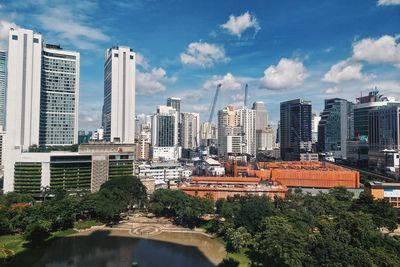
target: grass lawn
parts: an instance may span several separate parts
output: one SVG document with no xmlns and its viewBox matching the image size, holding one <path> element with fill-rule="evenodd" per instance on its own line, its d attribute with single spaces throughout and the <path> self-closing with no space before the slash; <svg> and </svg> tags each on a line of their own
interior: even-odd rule
<svg viewBox="0 0 400 267">
<path fill-rule="evenodd" d="M 75 223 L 75 225 L 74 227 L 79 230 L 86 229 L 91 228 L 89 227 L 102 225 L 104 224 L 95 220 L 86 220 L 88 221 L 83 221 Z"/>
<path fill-rule="evenodd" d="M 246 267 L 250 265 L 250 262 L 245 253 L 246 253 L 246 249 L 241 249 L 240 251 L 236 252 L 227 252 L 226 258 L 231 258 L 239 262 L 240 263 L 239 266 L 242 267 Z M 226 243 L 222 238 L 218 237 L 215 239 L 222 243 L 226 248 Z"/>
<path fill-rule="evenodd" d="M 51 237 L 47 240 L 43 247 L 39 247 L 35 248 L 28 246 L 28 242 L 25 241 L 22 236 L 18 234 L 12 235 L 0 236 L 0 266 L 11 267 L 22 267 L 31 266 L 40 259 L 46 249 L 47 246 L 56 239 L 64 237 L 75 233 L 75 231 L 71 229 L 71 230 L 60 231 L 53 233 Z"/>
</svg>

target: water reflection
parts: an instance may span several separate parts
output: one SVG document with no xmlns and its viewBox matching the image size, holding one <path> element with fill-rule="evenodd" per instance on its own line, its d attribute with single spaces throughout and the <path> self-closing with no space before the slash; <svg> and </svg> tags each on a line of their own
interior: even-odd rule
<svg viewBox="0 0 400 267">
<path fill-rule="evenodd" d="M 155 267 L 160 266 L 183 267 L 190 266 L 197 267 L 214 266 L 212 262 L 196 247 L 176 244 L 164 241 L 117 236 L 110 236 L 108 231 L 97 231 L 88 236 L 77 236 L 65 238 L 58 240 L 47 249 L 45 254 L 35 267 L 43 266 L 50 267 L 68 267 L 72 266 L 81 267 L 99 267 L 130 266 L 133 261 L 138 262 L 140 267 Z M 188 237 L 193 238 L 193 236 L 188 235 Z M 206 242 L 202 239 L 201 243 Z"/>
</svg>

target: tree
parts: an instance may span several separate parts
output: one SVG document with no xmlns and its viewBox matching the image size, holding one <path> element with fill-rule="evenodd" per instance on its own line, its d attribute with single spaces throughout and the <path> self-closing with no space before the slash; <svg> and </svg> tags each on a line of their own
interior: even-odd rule
<svg viewBox="0 0 400 267">
<path fill-rule="evenodd" d="M 29 241 L 34 246 L 38 246 L 42 245 L 47 238 L 51 235 L 50 232 L 49 228 L 50 222 L 43 221 L 39 221 L 28 225 L 24 234 L 24 236 L 25 240 Z"/>
<path fill-rule="evenodd" d="M 286 218 L 277 216 L 270 217 L 267 217 L 263 222 L 259 233 L 256 234 L 255 239 L 252 243 L 247 253 L 253 266 L 301 266 L 308 261 L 307 244 L 307 239 L 305 234 L 298 231 L 290 224 Z"/>
<path fill-rule="evenodd" d="M 226 258 L 217 266 L 220 267 L 237 267 L 241 264 L 238 261 L 232 258 Z"/>
<path fill-rule="evenodd" d="M 226 231 L 225 236 L 225 240 L 227 241 L 227 245 L 228 249 L 234 251 L 238 251 L 242 248 L 246 247 L 249 243 L 251 240 L 251 236 L 247 231 L 245 227 L 240 227 L 236 229 L 230 228 Z"/>
</svg>

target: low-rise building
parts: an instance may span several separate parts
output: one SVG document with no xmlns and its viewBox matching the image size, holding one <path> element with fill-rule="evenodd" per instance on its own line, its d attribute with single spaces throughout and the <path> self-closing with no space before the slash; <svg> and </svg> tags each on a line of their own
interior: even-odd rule
<svg viewBox="0 0 400 267">
<path fill-rule="evenodd" d="M 386 199 L 396 208 L 400 208 L 400 183 L 390 183 L 374 181 L 375 182 L 369 182 L 365 184 L 364 191 L 366 193 L 373 196 L 376 199 Z"/>
</svg>

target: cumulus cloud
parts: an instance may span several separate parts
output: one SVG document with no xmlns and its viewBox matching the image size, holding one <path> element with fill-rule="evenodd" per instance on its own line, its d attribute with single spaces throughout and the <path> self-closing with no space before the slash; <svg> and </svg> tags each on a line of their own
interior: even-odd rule
<svg viewBox="0 0 400 267">
<path fill-rule="evenodd" d="M 341 88 L 340 90 L 339 88 L 335 86 L 336 87 L 332 87 L 325 90 L 325 93 L 329 95 L 333 95 L 337 94 L 341 92 Z"/>
<path fill-rule="evenodd" d="M 326 82 L 329 82 L 338 83 L 342 81 L 353 80 L 361 80 L 363 79 L 362 70 L 362 64 L 349 60 L 343 60 L 336 64 L 331 67 L 329 71 L 325 74 L 322 80 Z"/>
<path fill-rule="evenodd" d="M 185 52 L 181 53 L 180 58 L 182 64 L 189 65 L 197 66 L 205 68 L 214 66 L 216 63 L 223 62 L 228 62 L 229 58 L 225 55 L 225 51 L 223 47 L 214 44 L 210 44 L 205 42 L 194 42 L 189 44 Z"/>
<path fill-rule="evenodd" d="M 367 38 L 355 43 L 353 46 L 353 58 L 360 60 L 366 61 L 370 63 L 387 63 L 400 64 L 400 44 L 396 42 L 398 38 L 393 37 L 388 35 L 384 35 L 378 39 Z"/>
<path fill-rule="evenodd" d="M 196 105 L 191 105 L 191 110 L 194 112 L 198 112 L 200 113 L 209 111 L 210 107 L 208 105 L 202 104 L 194 104 Z"/>
<path fill-rule="evenodd" d="M 136 65 L 140 66 L 141 67 L 146 70 L 148 70 L 150 67 L 149 61 L 140 53 L 136 53 Z"/>
<path fill-rule="evenodd" d="M 219 26 L 226 30 L 230 34 L 238 37 L 239 38 L 241 37 L 242 33 L 246 31 L 247 29 L 254 28 L 255 33 L 256 33 L 261 29 L 257 20 L 255 16 L 251 14 L 248 11 L 238 16 L 230 15 L 228 20 L 229 21 Z"/>
<path fill-rule="evenodd" d="M 136 91 L 138 95 L 151 95 L 159 93 L 165 91 L 166 87 L 163 83 L 170 82 L 174 82 L 175 78 L 168 77 L 166 71 L 162 68 L 154 68 L 148 72 L 141 72 L 140 70 L 136 70 L 136 86 L 137 90 Z"/>
<path fill-rule="evenodd" d="M 378 6 L 391 5 L 400 5 L 400 0 L 378 0 L 377 6 L 378 4 Z"/>
<path fill-rule="evenodd" d="M 308 76 L 307 70 L 304 66 L 302 62 L 285 58 L 282 58 L 277 65 L 273 65 L 267 68 L 264 72 L 264 77 L 261 78 L 260 83 L 260 87 L 269 89 L 273 90 L 286 89 L 293 88 L 301 85 Z"/>
<path fill-rule="evenodd" d="M 0 50 L 4 51 L 7 50 L 8 50 L 8 44 L 9 32 L 10 28 L 14 28 L 15 29 L 19 28 L 15 23 L 8 21 L 4 20 L 0 20 Z"/>
<path fill-rule="evenodd" d="M 215 89 L 218 85 L 219 84 L 221 84 L 221 90 L 228 91 L 236 91 L 241 89 L 242 88 L 242 84 L 238 81 L 239 80 L 230 73 L 225 74 L 223 77 L 219 75 L 214 75 L 211 79 L 207 81 L 203 84 L 203 88 L 207 89 L 207 90 L 211 89 Z"/>
</svg>

